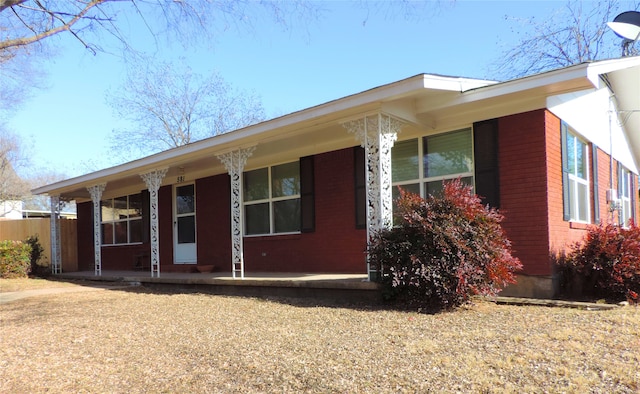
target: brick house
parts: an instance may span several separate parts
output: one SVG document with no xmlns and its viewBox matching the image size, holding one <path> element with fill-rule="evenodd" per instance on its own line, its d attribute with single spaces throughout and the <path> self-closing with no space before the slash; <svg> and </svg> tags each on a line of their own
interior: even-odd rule
<svg viewBox="0 0 640 394">
<path fill-rule="evenodd" d="M 103 270 L 130 270 L 146 257 L 152 277 L 163 272 L 191 272 L 199 265 L 215 265 L 216 269 L 240 277 L 250 272 L 367 273 L 365 251 L 368 233 L 392 224 L 393 197 L 399 186 L 422 194 L 437 193 L 446 179 L 460 178 L 474 187 L 476 193 L 505 214 L 505 229 L 524 267 L 517 284 L 508 288 L 506 293 L 537 297 L 553 295 L 554 258 L 583 236 L 588 225 L 609 222 L 625 225 L 638 216 L 638 164 L 640 160 L 640 58 L 634 57 L 582 64 L 506 82 L 422 74 L 251 126 L 110 168 L 35 189 L 34 193 L 51 195 L 53 208 L 59 198 L 76 199 L 78 218 L 78 267 L 100 275 Z"/>
</svg>

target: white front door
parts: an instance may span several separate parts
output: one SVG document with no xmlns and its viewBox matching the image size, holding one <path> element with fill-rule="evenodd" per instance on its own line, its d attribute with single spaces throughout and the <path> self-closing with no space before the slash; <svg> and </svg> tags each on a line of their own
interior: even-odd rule
<svg viewBox="0 0 640 394">
<path fill-rule="evenodd" d="M 176 185 L 174 188 L 174 246 L 175 256 L 174 260 L 176 264 L 197 263 L 196 244 L 196 213 L 195 184 L 187 184 L 185 185 Z"/>
</svg>

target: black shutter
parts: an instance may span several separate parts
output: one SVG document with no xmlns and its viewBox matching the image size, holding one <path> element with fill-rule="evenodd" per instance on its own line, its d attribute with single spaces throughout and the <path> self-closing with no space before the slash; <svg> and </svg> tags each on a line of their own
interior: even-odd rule
<svg viewBox="0 0 640 394">
<path fill-rule="evenodd" d="M 571 218 L 570 213 L 569 180 L 568 175 L 569 171 L 567 149 L 567 140 L 568 126 L 563 120 L 561 123 L 561 144 L 562 166 L 562 177 L 563 199 L 563 219 L 568 222 Z"/>
<path fill-rule="evenodd" d="M 594 190 L 593 194 L 594 198 L 594 220 L 595 224 L 600 224 L 601 220 L 600 218 L 599 203 L 599 196 L 598 173 L 598 148 L 596 144 L 592 144 L 592 155 L 593 177 L 593 186 Z"/>
<path fill-rule="evenodd" d="M 356 228 L 361 229 L 365 229 L 367 224 L 366 211 L 366 207 L 367 203 L 366 198 L 366 161 L 364 148 L 359 146 L 354 148 L 354 181 L 355 203 L 355 218 Z"/>
<path fill-rule="evenodd" d="M 314 160 L 313 156 L 308 156 L 300 158 L 300 176 L 301 198 L 301 232 L 305 233 L 314 232 L 315 230 L 315 205 L 314 182 Z"/>
<path fill-rule="evenodd" d="M 474 139 L 474 150 L 475 186 L 476 194 L 482 198 L 483 203 L 495 208 L 499 208 L 500 204 L 500 185 L 498 155 L 498 119 L 493 119 L 485 121 L 474 123 L 473 127 Z"/>
</svg>

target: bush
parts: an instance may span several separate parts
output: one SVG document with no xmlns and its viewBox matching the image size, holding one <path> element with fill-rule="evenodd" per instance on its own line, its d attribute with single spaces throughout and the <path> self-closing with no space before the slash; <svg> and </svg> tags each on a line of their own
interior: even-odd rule
<svg viewBox="0 0 640 394">
<path fill-rule="evenodd" d="M 30 271 L 30 258 L 31 248 L 29 244 L 18 241 L 4 240 L 6 241 L 0 241 L 0 278 L 8 279 L 9 278 L 18 278 L 27 277 Z"/>
<path fill-rule="evenodd" d="M 459 180 L 445 183 L 442 197 L 430 196 L 426 199 L 401 190 L 397 205 L 399 226 L 381 232 L 372 237 L 369 253 L 371 265 L 381 267 L 384 296 L 430 312 L 456 307 L 466 302 L 471 295 L 496 295 L 505 285 L 516 282 L 514 272 L 522 268 L 520 261 L 511 255 L 511 246 L 501 226 L 503 216 L 496 210 L 483 206 L 478 196 Z"/>
<path fill-rule="evenodd" d="M 29 236 L 24 242 L 31 246 L 30 261 L 31 276 L 46 277 L 51 273 L 51 269 L 47 260 L 44 255 L 44 249 L 39 241 L 38 234 L 33 236 Z"/>
<path fill-rule="evenodd" d="M 639 302 L 640 286 L 640 228 L 632 221 L 627 229 L 610 224 L 590 227 L 583 241 L 574 244 L 572 249 L 561 266 L 566 282 L 579 287 L 573 295 L 607 299 L 613 301 L 628 300 L 635 303 Z"/>
</svg>

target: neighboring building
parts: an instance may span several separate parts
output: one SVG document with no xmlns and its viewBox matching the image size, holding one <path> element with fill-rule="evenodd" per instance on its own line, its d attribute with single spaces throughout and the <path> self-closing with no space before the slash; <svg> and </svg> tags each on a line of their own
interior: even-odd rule
<svg viewBox="0 0 640 394">
<path fill-rule="evenodd" d="M 217 269 L 241 276 L 246 272 L 367 273 L 365 254 L 367 233 L 391 224 L 393 195 L 397 185 L 424 195 L 441 189 L 442 181 L 459 177 L 474 186 L 476 193 L 505 214 L 504 229 L 524 267 L 518 284 L 507 289 L 510 294 L 551 297 L 553 292 L 554 259 L 583 237 L 588 225 L 606 222 L 624 224 L 638 216 L 638 171 L 640 144 L 640 58 L 632 57 L 577 65 L 503 83 L 481 80 L 422 74 L 275 119 L 110 168 L 42 187 L 33 192 L 60 198 L 71 198 L 77 201 L 79 270 L 131 270 L 139 256 L 149 255 L 152 275 L 170 271 L 192 271 L 195 265 L 215 265 Z"/>
</svg>

